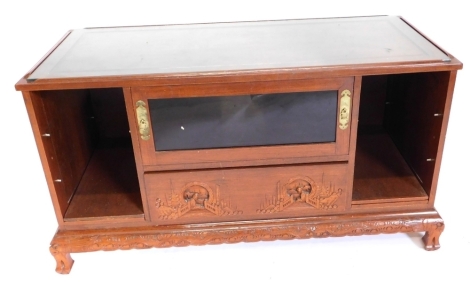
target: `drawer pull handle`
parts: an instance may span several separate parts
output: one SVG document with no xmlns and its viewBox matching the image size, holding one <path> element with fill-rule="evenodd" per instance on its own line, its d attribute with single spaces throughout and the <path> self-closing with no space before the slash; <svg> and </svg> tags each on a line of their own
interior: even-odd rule
<svg viewBox="0 0 470 282">
<path fill-rule="evenodd" d="M 339 123 L 339 127 L 342 131 L 343 130 L 347 129 L 349 125 L 350 114 L 351 96 L 351 92 L 347 89 L 346 89 L 342 91 L 340 101 Z"/>
<path fill-rule="evenodd" d="M 138 100 L 136 104 L 136 114 L 139 131 L 140 135 L 143 140 L 149 140 L 150 138 L 150 129 L 148 117 L 148 112 L 145 106 L 146 106 L 145 102 L 141 100 Z"/>
</svg>

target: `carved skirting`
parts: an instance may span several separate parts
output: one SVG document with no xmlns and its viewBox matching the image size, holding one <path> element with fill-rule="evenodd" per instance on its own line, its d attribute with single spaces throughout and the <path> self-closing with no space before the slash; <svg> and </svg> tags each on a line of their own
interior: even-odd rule
<svg viewBox="0 0 470 282">
<path fill-rule="evenodd" d="M 51 243 L 51 252 L 57 260 L 57 272 L 62 273 L 68 273 L 73 262 L 68 253 L 81 252 L 89 252 L 103 250 L 107 251 L 116 250 L 156 248 L 179 246 L 250 242 L 280 240 L 362 235 L 368 235 L 384 233 L 413 232 L 427 232 L 423 238 L 426 250 L 434 250 L 439 248 L 439 237 L 444 228 L 444 222 L 436 212 L 427 212 L 414 214 L 406 213 L 394 215 L 356 215 L 320 217 L 305 219 L 258 221 L 244 224 L 236 224 L 204 225 L 183 229 L 181 225 L 173 228 L 165 227 L 144 227 L 74 231 L 58 231 Z"/>
</svg>

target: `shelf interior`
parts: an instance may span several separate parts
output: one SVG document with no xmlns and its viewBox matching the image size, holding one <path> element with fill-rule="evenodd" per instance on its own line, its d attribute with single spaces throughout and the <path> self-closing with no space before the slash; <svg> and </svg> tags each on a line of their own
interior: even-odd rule
<svg viewBox="0 0 470 282">
<path fill-rule="evenodd" d="M 377 133 L 359 134 L 357 140 L 355 168 L 353 191 L 352 200 L 352 204 L 364 204 L 393 202 L 414 201 L 427 200 L 428 196 L 415 175 L 403 158 L 387 133 L 382 132 Z"/>
<path fill-rule="evenodd" d="M 105 89 L 86 89 L 42 91 L 32 92 L 32 103 L 36 113 L 44 147 L 53 179 L 56 204 L 65 221 L 98 220 L 127 217 L 134 218 L 143 218 L 143 208 L 129 128 L 123 90 L 119 88 L 109 88 Z"/>
<path fill-rule="evenodd" d="M 112 148 L 97 148 L 94 152 L 66 212 L 65 217 L 65 221 L 88 220 L 94 220 L 105 217 L 111 218 L 116 217 L 143 217 L 143 210 L 137 175 L 133 153 L 131 147 L 116 147 Z"/>
<path fill-rule="evenodd" d="M 435 189 L 434 175 L 439 145 L 450 72 L 430 72 L 389 75 L 364 76 L 362 82 L 355 164 L 355 168 L 352 199 L 352 205 L 372 204 L 379 203 L 426 202 L 434 197 Z"/>
</svg>

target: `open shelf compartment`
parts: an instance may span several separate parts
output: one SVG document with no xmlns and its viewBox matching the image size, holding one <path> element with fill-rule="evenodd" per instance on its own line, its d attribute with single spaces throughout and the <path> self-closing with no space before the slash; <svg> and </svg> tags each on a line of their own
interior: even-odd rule
<svg viewBox="0 0 470 282">
<path fill-rule="evenodd" d="M 430 72 L 393 75 L 369 76 L 363 77 L 360 104 L 352 201 L 353 205 L 384 203 L 427 202 L 434 191 L 432 186 L 442 125 L 445 102 L 449 80 L 450 72 Z"/>
<path fill-rule="evenodd" d="M 32 93 L 32 102 L 38 118 L 39 128 L 48 163 L 54 183 L 53 196 L 65 221 L 99 220 L 121 218 L 144 218 L 143 208 L 135 161 L 129 129 L 123 92 L 121 88 L 111 88 L 109 89 L 94 89 L 39 91 Z"/>
<path fill-rule="evenodd" d="M 133 152 L 130 148 L 124 147 L 116 148 L 100 148 L 95 150 L 71 201 L 65 215 L 65 221 L 86 220 L 94 220 L 105 217 L 111 218 L 120 217 L 143 217 L 142 202 L 138 184 L 137 174 L 135 165 Z"/>
<path fill-rule="evenodd" d="M 401 155 L 388 134 L 385 132 L 376 132 L 378 133 L 359 134 L 357 141 L 353 195 L 353 204 L 381 203 L 403 201 L 414 201 L 427 200 L 428 196 L 415 175 Z"/>
</svg>

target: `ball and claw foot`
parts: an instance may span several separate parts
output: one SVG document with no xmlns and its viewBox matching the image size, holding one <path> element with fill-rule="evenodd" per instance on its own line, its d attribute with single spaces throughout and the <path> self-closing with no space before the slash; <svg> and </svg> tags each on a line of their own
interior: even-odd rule
<svg viewBox="0 0 470 282">
<path fill-rule="evenodd" d="M 55 269 L 57 273 L 62 274 L 69 274 L 73 265 L 74 261 L 71 257 L 69 253 L 63 253 L 54 251 L 51 247 L 51 252 L 55 259 L 57 264 L 56 269 Z"/>
</svg>

